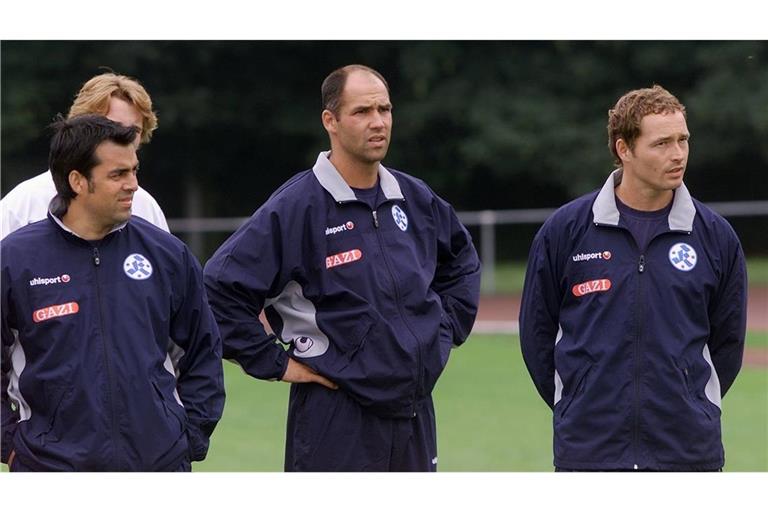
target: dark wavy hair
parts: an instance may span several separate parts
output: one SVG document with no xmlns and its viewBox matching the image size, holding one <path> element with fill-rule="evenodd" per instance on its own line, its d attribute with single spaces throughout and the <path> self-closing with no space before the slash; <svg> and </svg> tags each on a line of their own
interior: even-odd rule
<svg viewBox="0 0 768 512">
<path fill-rule="evenodd" d="M 49 166 L 57 192 L 57 196 L 67 207 L 76 194 L 70 186 L 68 177 L 72 170 L 77 170 L 90 181 L 92 169 L 100 163 L 95 154 L 97 147 L 105 141 L 110 141 L 123 146 L 133 144 L 139 129 L 134 126 L 128 127 L 112 121 L 101 115 L 91 114 L 77 116 L 66 120 L 61 115 L 49 126 L 53 131 L 49 154 Z"/>
</svg>

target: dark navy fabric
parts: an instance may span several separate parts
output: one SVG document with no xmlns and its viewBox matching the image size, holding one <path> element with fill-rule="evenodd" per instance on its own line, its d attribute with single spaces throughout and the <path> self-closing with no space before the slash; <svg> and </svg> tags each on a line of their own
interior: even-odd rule
<svg viewBox="0 0 768 512">
<path fill-rule="evenodd" d="M 373 414 L 342 391 L 329 389 L 317 384 L 292 384 L 288 416 L 285 458 L 285 471 L 400 472 L 416 471 L 423 472 L 437 471 L 437 450 L 434 409 L 431 398 L 427 398 L 417 405 L 413 418 L 383 418 Z"/>
<path fill-rule="evenodd" d="M 671 209 L 672 202 L 666 207 L 656 211 L 642 211 L 636 210 L 626 205 L 617 197 L 616 200 L 616 205 L 621 216 L 620 223 L 628 229 L 636 242 L 639 249 L 643 251 L 653 237 L 668 230 L 667 218 Z"/>
<path fill-rule="evenodd" d="M 520 339 L 525 362 L 539 393 L 554 412 L 554 465 L 565 469 L 713 470 L 725 464 L 720 427 L 720 399 L 732 384 L 742 364 L 746 320 L 746 273 L 742 248 L 731 226 L 720 216 L 688 195 L 687 190 L 678 189 L 668 220 L 669 225 L 649 241 L 644 251 L 639 249 L 613 202 L 613 175 L 604 188 L 563 206 L 546 221 L 536 236 L 530 252 L 520 314 Z"/>
<path fill-rule="evenodd" d="M 205 280 L 211 305 L 221 329 L 225 358 L 236 360 L 248 374 L 264 379 L 279 379 L 283 374 L 290 354 L 339 385 L 363 406 L 371 407 L 381 416 L 410 417 L 416 404 L 429 396 L 447 361 L 451 346 L 464 342 L 474 322 L 479 296 L 480 264 L 469 234 L 458 220 L 452 208 L 421 181 L 393 170 L 406 200 L 390 200 L 383 197 L 375 212 L 361 200 L 337 203 L 309 170 L 288 181 L 239 229 L 216 252 L 205 266 Z M 282 335 L 285 320 L 269 305 L 265 309 L 270 325 L 283 342 L 292 344 L 288 352 L 275 342 L 275 336 L 267 334 L 257 318 L 268 298 L 280 296 L 289 282 L 299 283 L 302 297 L 310 302 L 314 311 L 307 312 L 330 341 L 327 351 L 316 357 L 302 357 L 293 339 Z M 360 250 L 361 259 L 328 268 L 327 257 Z M 399 209 L 407 214 L 407 230 L 399 229 L 394 216 Z M 351 225 L 355 227 L 333 234 L 325 234 L 328 227 Z"/>
<path fill-rule="evenodd" d="M 22 228 L 2 240 L 2 460 L 6 461 L 12 449 L 19 467 L 40 471 L 172 471 L 188 460 L 202 460 L 207 453 L 210 436 L 223 412 L 224 394 L 220 334 L 207 302 L 200 264 L 181 241 L 135 216 L 125 226 L 93 244 L 65 230 L 49 214 L 49 218 Z M 184 352 L 174 369 L 168 356 L 170 340 Z M 130 278 L 138 270 L 146 279 Z M 18 388 L 9 396 L 9 383 Z"/>
<path fill-rule="evenodd" d="M 421 181 L 395 170 L 380 168 L 381 193 L 374 209 L 358 198 L 322 153 L 315 168 L 292 177 L 209 259 L 204 272 L 211 305 L 221 328 L 225 358 L 235 360 L 248 374 L 263 379 L 281 379 L 291 356 L 340 386 L 335 396 L 353 401 L 364 410 L 364 418 L 415 418 L 430 395 L 448 360 L 451 348 L 464 342 L 474 322 L 479 297 L 480 263 L 470 237 L 450 206 Z M 378 466 L 378 453 L 337 464 L 330 454 L 325 468 Z M 308 467 L 326 457 L 300 457 L 286 467 Z M 363 432 L 354 437 L 340 437 L 332 442 L 334 448 L 359 441 L 365 443 Z M 263 307 L 275 335 L 268 335 L 258 318 Z M 301 443 L 292 437 L 306 431 L 290 425 L 287 443 Z M 322 428 L 335 422 L 318 418 L 312 429 Z M 289 404 L 295 418 L 297 405 L 295 391 Z M 289 345 L 287 351 L 276 342 L 276 338 Z"/>
<path fill-rule="evenodd" d="M 381 191 L 380 187 L 377 182 L 375 186 L 367 189 L 363 189 L 352 187 L 353 192 L 354 192 L 358 199 L 366 204 L 373 210 L 378 206 L 378 202 L 381 196 Z"/>
</svg>

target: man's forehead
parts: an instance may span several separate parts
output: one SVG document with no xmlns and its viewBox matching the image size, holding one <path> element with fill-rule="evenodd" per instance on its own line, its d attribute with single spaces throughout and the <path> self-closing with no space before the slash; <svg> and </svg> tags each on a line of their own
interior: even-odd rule
<svg viewBox="0 0 768 512">
<path fill-rule="evenodd" d="M 132 144 L 124 145 L 116 143 L 110 140 L 106 140 L 99 144 L 96 148 L 95 152 L 101 161 L 110 160 L 114 161 L 118 160 L 123 161 L 137 161 L 138 159 L 135 147 Z"/>
<path fill-rule="evenodd" d="M 387 103 L 390 101 L 389 94 L 385 85 L 379 78 L 369 72 L 356 70 L 350 73 L 347 77 L 342 95 L 342 99 L 350 102 L 372 102 Z"/>
<path fill-rule="evenodd" d="M 137 126 L 138 128 L 142 128 L 143 118 L 138 109 L 132 104 L 122 99 L 112 95 L 109 102 L 109 108 L 106 117 L 111 120 L 125 126 Z"/>
<path fill-rule="evenodd" d="M 640 126 L 640 135 L 656 136 L 662 134 L 687 133 L 687 125 L 685 117 L 681 111 L 674 111 L 676 112 L 653 114 L 648 114 L 641 119 Z"/>
</svg>

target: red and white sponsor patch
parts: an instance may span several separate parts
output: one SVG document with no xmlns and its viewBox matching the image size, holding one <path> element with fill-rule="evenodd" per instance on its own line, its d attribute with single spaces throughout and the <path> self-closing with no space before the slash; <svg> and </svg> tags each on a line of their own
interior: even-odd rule
<svg viewBox="0 0 768 512">
<path fill-rule="evenodd" d="M 598 279 L 584 282 L 573 286 L 572 290 L 573 296 L 580 297 L 591 293 L 608 291 L 611 287 L 611 281 L 608 279 Z"/>
<path fill-rule="evenodd" d="M 326 257 L 326 268 L 329 269 L 338 266 L 354 262 L 360 260 L 362 257 L 362 252 L 358 249 L 354 249 L 329 256 Z"/>
<path fill-rule="evenodd" d="M 48 306 L 37 310 L 33 312 L 33 321 L 37 323 L 54 318 L 78 313 L 79 310 L 79 306 L 77 302 L 69 302 L 64 304 Z"/>
</svg>

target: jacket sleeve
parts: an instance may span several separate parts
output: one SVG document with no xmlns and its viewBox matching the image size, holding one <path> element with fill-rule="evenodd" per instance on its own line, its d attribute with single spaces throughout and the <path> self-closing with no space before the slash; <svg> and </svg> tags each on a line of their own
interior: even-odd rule
<svg viewBox="0 0 768 512">
<path fill-rule="evenodd" d="M 744 349 L 746 328 L 747 290 L 747 278 L 744 255 L 735 233 L 731 232 L 731 236 L 734 241 L 730 246 L 730 253 L 723 256 L 723 271 L 719 288 L 709 308 L 710 334 L 708 345 L 711 357 L 720 382 L 722 396 L 724 396 L 733 383 L 741 367 Z"/>
<path fill-rule="evenodd" d="M 185 247 L 183 283 L 179 283 L 171 324 L 170 337 L 184 352 L 178 363 L 177 391 L 188 416 L 188 437 L 190 445 L 191 460 L 203 460 L 208 452 L 209 439 L 222 415 L 225 398 L 222 358 L 222 347 L 219 331 L 209 306 L 203 283 L 202 270 L 196 258 Z"/>
<path fill-rule="evenodd" d="M 0 312 L 2 316 L 0 352 L 0 452 L 0 461 L 7 463 L 9 455 L 13 449 L 13 439 L 19 418 L 19 412 L 12 403 L 8 391 L 13 372 L 11 351 L 16 339 L 14 332 L 11 326 L 9 295 L 10 291 L 6 274 L 1 277 L 2 285 L 2 302 Z"/>
<path fill-rule="evenodd" d="M 288 362 L 288 355 L 274 336 L 267 333 L 259 317 L 269 293 L 281 270 L 281 246 L 279 224 L 276 214 L 270 214 L 265 208 L 261 208 L 216 251 L 205 267 L 205 282 L 210 303 L 222 335 L 224 358 L 237 362 L 248 375 L 265 380 L 278 380 L 284 375 Z"/>
<path fill-rule="evenodd" d="M 434 278 L 430 287 L 441 297 L 442 305 L 452 333 L 453 344 L 457 346 L 462 344 L 469 335 L 475 320 L 478 308 L 480 289 L 481 265 L 470 235 L 464 226 L 460 222 L 453 209 L 448 203 L 436 196 L 437 203 L 438 233 L 437 264 Z"/>
<path fill-rule="evenodd" d="M 555 378 L 554 351 L 558 329 L 560 293 L 555 262 L 556 254 L 547 234 L 548 225 L 546 222 L 534 239 L 529 255 L 520 310 L 519 323 L 521 349 L 526 366 L 539 393 L 550 408 L 554 408 Z"/>
</svg>

